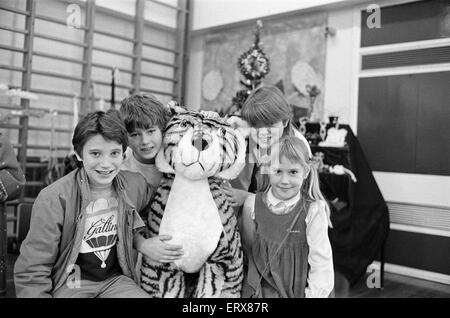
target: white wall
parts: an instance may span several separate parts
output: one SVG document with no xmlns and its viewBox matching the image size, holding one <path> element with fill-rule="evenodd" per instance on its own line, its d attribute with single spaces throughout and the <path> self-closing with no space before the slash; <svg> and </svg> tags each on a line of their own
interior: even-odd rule
<svg viewBox="0 0 450 318">
<path fill-rule="evenodd" d="M 446 176 L 425 175 L 417 174 L 374 172 L 375 178 L 386 201 L 428 205 L 433 206 L 446 207 L 450 208 L 450 177 Z"/>
<path fill-rule="evenodd" d="M 358 55 L 360 30 L 359 25 L 360 18 L 358 10 L 350 8 L 330 11 L 328 15 L 328 26 L 335 30 L 335 36 L 327 36 L 327 47 L 325 77 L 324 104 L 324 114 L 333 115 L 339 116 L 339 121 L 350 125 L 355 134 L 357 130 L 357 97 L 359 60 Z"/>
<path fill-rule="evenodd" d="M 187 105 L 190 110 L 199 109 L 201 105 L 202 76 L 203 70 L 203 58 L 204 54 L 203 49 L 203 37 L 194 37 L 191 41 L 189 56 L 189 62 L 187 72 L 187 81 L 186 86 L 187 86 L 185 99 Z"/>
<path fill-rule="evenodd" d="M 176 27 L 177 16 L 175 10 L 155 3 L 150 2 L 146 2 L 145 7 L 144 18 L 153 22 L 155 22 L 171 27 Z M 116 11 L 130 15 L 134 16 L 135 10 L 136 0 L 96 0 L 96 5 L 104 7 Z M 177 5 L 177 0 L 158 0 L 161 2 L 171 5 Z"/>
<path fill-rule="evenodd" d="M 198 30 L 246 20 L 281 13 L 315 7 L 328 4 L 346 2 L 346 0 L 193 0 L 194 7 L 193 16 L 193 30 Z"/>
</svg>

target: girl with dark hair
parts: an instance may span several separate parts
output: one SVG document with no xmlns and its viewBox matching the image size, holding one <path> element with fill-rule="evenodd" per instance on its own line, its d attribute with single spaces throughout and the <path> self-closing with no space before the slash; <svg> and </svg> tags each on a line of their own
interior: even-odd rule
<svg viewBox="0 0 450 318">
<path fill-rule="evenodd" d="M 247 163 L 237 180 L 232 181 L 230 185 L 224 185 L 224 190 L 233 206 L 237 207 L 241 206 L 246 198 L 250 193 L 254 193 L 258 190 L 264 190 L 268 186 L 264 171 L 267 166 L 267 159 L 270 154 L 272 144 L 276 143 L 282 136 L 290 135 L 295 136 L 301 140 L 305 145 L 308 151 L 309 157 L 313 157 L 308 143 L 305 138 L 292 124 L 292 110 L 290 105 L 280 90 L 274 86 L 262 86 L 254 91 L 247 99 L 242 108 L 241 115 L 246 124 L 250 126 L 249 133 L 248 144 Z"/>
</svg>

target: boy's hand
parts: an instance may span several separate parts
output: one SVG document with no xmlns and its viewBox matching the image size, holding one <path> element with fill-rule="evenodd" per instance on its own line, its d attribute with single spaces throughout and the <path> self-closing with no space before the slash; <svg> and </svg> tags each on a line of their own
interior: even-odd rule
<svg viewBox="0 0 450 318">
<path fill-rule="evenodd" d="M 150 238 L 143 241 L 140 247 L 139 251 L 156 262 L 165 263 L 169 263 L 174 261 L 180 259 L 183 254 L 182 247 L 181 245 L 175 245 L 164 242 L 173 238 L 169 235 L 162 235 L 154 237 Z"/>
<path fill-rule="evenodd" d="M 229 201 L 231 206 L 235 207 L 242 206 L 245 200 L 250 194 L 250 193 L 244 190 L 236 189 L 224 184 L 222 188 L 224 193 L 225 193 Z"/>
</svg>

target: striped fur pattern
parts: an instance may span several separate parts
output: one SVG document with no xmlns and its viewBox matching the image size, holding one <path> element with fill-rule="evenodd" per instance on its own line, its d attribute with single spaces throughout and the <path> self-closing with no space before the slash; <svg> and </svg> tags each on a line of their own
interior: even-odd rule
<svg viewBox="0 0 450 318">
<path fill-rule="evenodd" d="M 219 138 L 223 152 L 220 156 L 220 163 L 217 167 L 204 164 L 204 169 L 209 172 L 207 176 L 210 190 L 218 211 L 223 228 L 217 247 L 204 264 L 196 274 L 186 274 L 173 263 L 167 264 L 156 263 L 144 256 L 141 271 L 141 287 L 154 297 L 164 297 L 173 298 L 177 297 L 209 298 L 216 297 L 233 298 L 240 297 L 243 278 L 243 256 L 240 237 L 234 210 L 221 190 L 222 179 L 217 177 L 221 172 L 226 170 L 236 162 L 238 145 L 233 138 L 235 132 L 219 118 L 209 118 L 197 113 L 190 112 L 176 116 L 168 123 L 161 151 L 165 161 L 177 174 L 180 169 L 173 159 L 179 143 L 183 136 L 190 131 L 195 140 L 195 131 L 200 130 L 213 138 Z M 171 190 L 175 175 L 166 171 L 158 188 L 149 215 L 148 223 L 150 235 L 154 237 L 158 235 L 166 204 Z"/>
<path fill-rule="evenodd" d="M 187 134 L 191 134 L 195 140 L 199 140 L 198 136 L 203 135 L 210 139 L 210 143 L 214 140 L 220 142 L 221 151 L 217 152 L 219 157 L 209 161 L 205 164 L 215 164 L 219 165 L 219 169 L 215 170 L 216 167 L 209 167 L 208 177 L 227 169 L 237 160 L 238 152 L 238 147 L 235 130 L 221 118 L 210 116 L 195 112 L 186 112 L 175 116 L 170 120 L 166 127 L 163 140 L 164 158 L 170 167 L 178 172 L 180 167 L 176 168 L 177 160 L 177 156 L 173 154 L 178 148 L 181 139 Z"/>
</svg>

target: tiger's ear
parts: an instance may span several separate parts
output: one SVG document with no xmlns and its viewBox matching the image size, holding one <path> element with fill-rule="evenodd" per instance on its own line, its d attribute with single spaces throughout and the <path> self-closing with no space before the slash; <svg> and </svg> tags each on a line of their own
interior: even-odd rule
<svg viewBox="0 0 450 318">
<path fill-rule="evenodd" d="M 177 101 L 173 100 L 172 100 L 168 102 L 166 106 L 169 110 L 172 116 L 177 114 L 186 112 L 187 111 L 185 108 L 181 107 Z"/>
<path fill-rule="evenodd" d="M 211 111 L 201 110 L 200 113 L 206 118 L 220 118 L 219 114 L 217 112 L 213 111 Z"/>
<path fill-rule="evenodd" d="M 235 134 L 237 147 L 237 154 L 235 162 L 231 165 L 228 169 L 224 170 L 217 174 L 217 177 L 224 179 L 231 180 L 236 178 L 240 173 L 244 167 L 246 163 L 245 161 L 246 151 L 247 148 L 245 139 L 239 130 L 234 130 Z"/>
<path fill-rule="evenodd" d="M 164 147 L 161 147 L 155 159 L 155 164 L 159 171 L 163 173 L 169 173 L 174 174 L 175 172 L 173 168 L 169 165 L 165 159 L 164 152 Z"/>
</svg>

